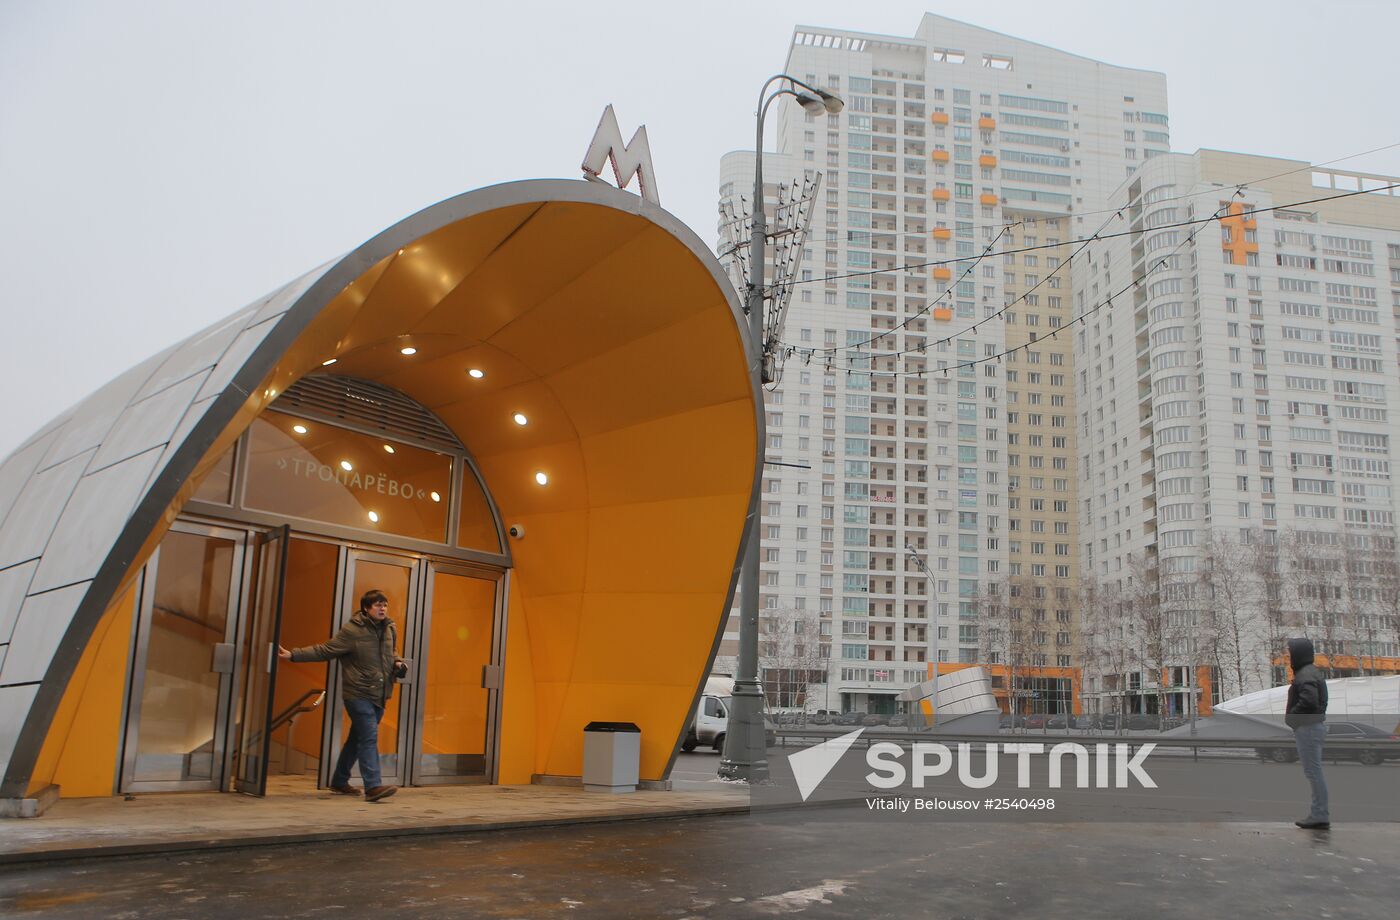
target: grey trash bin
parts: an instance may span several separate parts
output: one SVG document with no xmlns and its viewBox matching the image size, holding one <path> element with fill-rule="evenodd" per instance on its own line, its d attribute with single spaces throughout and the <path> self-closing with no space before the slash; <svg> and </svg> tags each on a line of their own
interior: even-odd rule
<svg viewBox="0 0 1400 920">
<path fill-rule="evenodd" d="M 635 792 L 639 781 L 640 730 L 634 723 L 594 721 L 586 725 L 584 731 L 583 785 L 587 791 L 619 793 Z"/>
</svg>

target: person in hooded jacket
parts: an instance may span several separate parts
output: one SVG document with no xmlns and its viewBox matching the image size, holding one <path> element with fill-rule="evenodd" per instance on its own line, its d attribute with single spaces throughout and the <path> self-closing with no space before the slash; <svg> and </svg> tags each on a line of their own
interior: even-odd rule
<svg viewBox="0 0 1400 920">
<path fill-rule="evenodd" d="M 1294 731 L 1296 748 L 1303 771 L 1311 787 L 1311 805 L 1308 817 L 1295 822 L 1299 828 L 1314 829 L 1329 827 L 1328 792 L 1322 769 L 1322 753 L 1326 734 L 1325 715 L 1328 703 L 1328 689 L 1322 673 L 1314 664 L 1314 648 L 1310 639 L 1288 639 L 1287 645 L 1293 676 L 1287 698 L 1285 722 Z"/>
<path fill-rule="evenodd" d="M 350 785 L 350 772 L 358 760 L 366 801 L 379 801 L 394 794 L 398 787 L 382 783 L 378 747 L 378 727 L 397 677 L 402 678 L 406 672 L 405 664 L 396 654 L 397 637 L 395 624 L 388 616 L 389 600 L 382 591 L 370 590 L 362 596 L 359 608 L 331 640 L 323 644 L 288 650 L 279 646 L 279 658 L 299 662 L 325 661 L 333 658 L 340 659 L 343 704 L 351 722 L 329 786 L 334 793 L 359 796 L 360 791 Z"/>
</svg>

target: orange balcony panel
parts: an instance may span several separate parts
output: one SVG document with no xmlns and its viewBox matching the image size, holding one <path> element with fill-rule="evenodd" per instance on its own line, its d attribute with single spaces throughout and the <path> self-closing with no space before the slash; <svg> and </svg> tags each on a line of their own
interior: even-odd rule
<svg viewBox="0 0 1400 920">
<path fill-rule="evenodd" d="M 996 120 L 993 118 L 987 117 L 979 118 L 978 125 L 980 130 L 991 131 L 996 129 Z"/>
<path fill-rule="evenodd" d="M 952 272 L 950 268 L 942 267 L 935 267 L 933 270 L 933 279 L 941 281 L 946 281 L 951 280 Z"/>
<path fill-rule="evenodd" d="M 979 158 L 979 166 L 983 168 L 993 168 L 997 166 L 997 157 L 993 155 L 981 155 Z"/>
<path fill-rule="evenodd" d="M 995 194 L 989 193 L 985 193 L 980 196 L 980 203 L 985 206 L 996 206 L 999 202 L 999 197 Z"/>
<path fill-rule="evenodd" d="M 936 188 L 932 190 L 932 198 L 936 201 L 949 201 L 951 197 L 951 191 L 945 188 Z"/>
<path fill-rule="evenodd" d="M 947 125 L 949 122 L 949 115 L 944 112 L 933 112 L 931 116 L 932 123 L 938 125 Z"/>
<path fill-rule="evenodd" d="M 933 319 L 936 321 L 944 322 L 952 320 L 953 312 L 951 308 L 941 307 L 935 307 L 932 312 Z"/>
<path fill-rule="evenodd" d="M 951 238 L 951 229 L 944 227 L 933 228 L 932 234 L 934 239 L 939 240 L 947 240 Z"/>
<path fill-rule="evenodd" d="M 934 162 L 944 163 L 948 162 L 950 158 L 949 152 L 945 150 L 934 150 L 932 153 L 932 158 Z"/>
</svg>

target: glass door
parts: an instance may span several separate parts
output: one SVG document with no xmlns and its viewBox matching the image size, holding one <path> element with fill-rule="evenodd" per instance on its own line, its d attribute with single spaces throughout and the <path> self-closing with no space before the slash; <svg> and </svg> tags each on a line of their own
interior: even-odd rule
<svg viewBox="0 0 1400 920">
<path fill-rule="evenodd" d="M 425 579 L 425 600 L 420 621 L 410 640 L 418 666 L 415 723 L 411 748 L 412 784 L 491 782 L 493 777 L 497 696 L 500 683 L 500 625 L 503 594 L 501 573 L 431 564 Z"/>
<path fill-rule="evenodd" d="M 245 674 L 240 722 L 235 732 L 238 742 L 238 753 L 235 759 L 235 788 L 240 792 L 257 796 L 265 796 L 276 681 L 277 647 L 281 621 L 289 541 L 289 528 L 284 526 L 259 538 L 250 619 L 246 629 L 243 656 Z"/>
<path fill-rule="evenodd" d="M 397 634 L 396 652 L 402 657 L 405 652 L 405 636 L 416 627 L 415 611 L 418 604 L 420 568 L 416 558 L 350 548 L 348 552 L 335 630 L 344 625 L 358 609 L 360 598 L 369 590 L 380 590 L 389 599 L 389 616 L 394 622 Z M 381 772 L 383 784 L 405 785 L 406 752 L 414 665 L 409 661 L 410 680 L 396 685 L 387 703 L 378 733 Z M 340 717 L 325 720 L 328 727 L 327 756 L 323 757 L 320 773 L 320 786 L 328 786 L 341 745 L 349 730 L 349 719 L 341 707 Z M 328 682 L 328 699 L 341 700 L 341 668 L 336 664 L 331 667 Z M 358 765 L 351 774 L 358 777 Z"/>
<path fill-rule="evenodd" d="M 228 712 L 234 691 L 239 595 L 244 576 L 244 550 L 246 534 L 242 531 L 182 523 L 172 527 L 146 566 L 132 657 L 133 664 L 119 788 L 124 792 L 221 789 L 224 775 Z"/>
</svg>

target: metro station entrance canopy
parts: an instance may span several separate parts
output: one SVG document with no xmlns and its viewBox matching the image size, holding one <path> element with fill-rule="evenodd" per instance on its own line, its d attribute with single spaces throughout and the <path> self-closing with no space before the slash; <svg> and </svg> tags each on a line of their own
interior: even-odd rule
<svg viewBox="0 0 1400 920">
<path fill-rule="evenodd" d="M 185 738 L 169 768 L 225 790 L 243 782 L 246 764 L 273 756 L 266 648 L 280 628 L 267 611 L 319 610 L 295 581 L 322 571 L 329 586 L 312 631 L 328 637 L 360 580 L 404 576 L 401 626 L 418 657 L 396 730 L 408 782 L 455 769 L 501 784 L 581 774 L 583 725 L 594 720 L 635 722 L 642 730 L 641 779 L 664 780 L 724 629 L 761 466 L 763 417 L 738 303 L 716 260 L 694 234 L 659 207 L 599 182 L 538 180 L 479 189 L 425 209 L 223 321 L 139 364 L 35 434 L 0 466 L 0 799 L 19 800 L 57 784 L 65 796 L 180 787 L 142 746 Z M 453 726 L 488 731 L 481 753 L 454 751 Z M 307 485 L 268 490 L 259 478 L 293 469 Z M 313 424 L 333 429 L 319 447 L 294 441 Z M 346 451 L 357 445 L 379 453 L 379 473 Z M 209 699 L 209 713 L 177 713 L 191 698 Z M 283 538 L 309 561 L 289 568 Z M 320 505 L 308 489 L 340 489 Z M 283 760 L 297 753 L 288 727 Z"/>
</svg>

